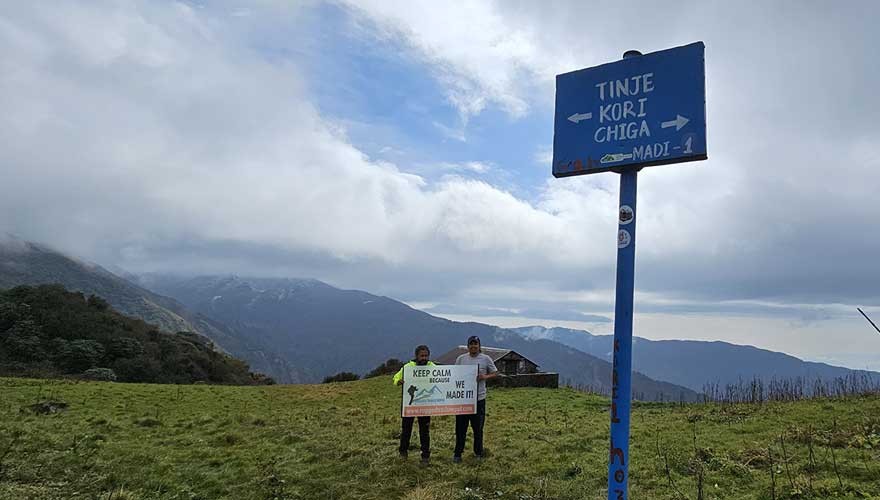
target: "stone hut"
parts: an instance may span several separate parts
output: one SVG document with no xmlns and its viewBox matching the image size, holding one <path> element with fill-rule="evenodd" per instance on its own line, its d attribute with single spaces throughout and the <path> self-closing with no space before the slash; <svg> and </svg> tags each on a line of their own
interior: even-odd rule
<svg viewBox="0 0 880 500">
<path fill-rule="evenodd" d="M 514 387 L 537 387 L 558 388 L 558 373 L 539 372 L 539 366 L 528 358 L 510 349 L 499 348 L 483 346 L 481 350 L 492 359 L 498 369 L 500 376 L 486 382 L 491 386 Z M 467 346 L 461 345 L 432 360 L 438 364 L 454 364 L 459 355 L 468 353 Z"/>
</svg>

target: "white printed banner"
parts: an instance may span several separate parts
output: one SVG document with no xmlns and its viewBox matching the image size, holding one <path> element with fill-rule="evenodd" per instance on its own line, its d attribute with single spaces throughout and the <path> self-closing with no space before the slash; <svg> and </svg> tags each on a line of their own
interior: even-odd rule
<svg viewBox="0 0 880 500">
<path fill-rule="evenodd" d="M 404 368 L 403 381 L 402 416 L 407 417 L 441 415 L 476 414 L 477 392 L 477 365 L 435 365 L 433 366 L 408 366 Z"/>
</svg>

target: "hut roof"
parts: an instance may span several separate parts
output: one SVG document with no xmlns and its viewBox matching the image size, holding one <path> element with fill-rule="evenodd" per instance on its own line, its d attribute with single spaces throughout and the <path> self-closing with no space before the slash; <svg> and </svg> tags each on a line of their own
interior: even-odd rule
<svg viewBox="0 0 880 500">
<path fill-rule="evenodd" d="M 459 355 L 469 352 L 466 345 L 460 345 L 445 353 L 433 360 L 436 364 L 454 364 Z M 495 362 L 511 353 L 514 353 L 531 362 L 536 366 L 538 365 L 521 354 L 509 349 L 482 346 L 481 349 L 482 353 L 487 355 Z"/>
</svg>

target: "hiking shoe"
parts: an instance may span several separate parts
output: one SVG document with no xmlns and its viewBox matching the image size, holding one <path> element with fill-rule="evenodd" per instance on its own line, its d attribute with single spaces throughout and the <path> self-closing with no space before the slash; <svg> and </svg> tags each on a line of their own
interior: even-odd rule
<svg viewBox="0 0 880 500">
<path fill-rule="evenodd" d="M 425 456 L 422 456 L 420 460 L 420 465 L 425 466 L 429 465 L 430 462 L 429 457 Z"/>
<path fill-rule="evenodd" d="M 399 452 L 399 458 L 405 460 L 408 458 L 408 453 L 406 452 Z"/>
<path fill-rule="evenodd" d="M 452 458 L 453 463 L 461 463 L 462 461 L 462 457 L 460 456 L 453 456 L 453 460 Z"/>
</svg>

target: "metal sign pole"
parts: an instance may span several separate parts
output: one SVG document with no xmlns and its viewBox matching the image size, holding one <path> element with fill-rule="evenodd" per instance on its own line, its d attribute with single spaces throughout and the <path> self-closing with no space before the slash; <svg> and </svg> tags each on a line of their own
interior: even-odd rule
<svg viewBox="0 0 880 500">
<path fill-rule="evenodd" d="M 552 172 L 556 178 L 615 171 L 621 176 L 613 356 L 608 495 L 608 500 L 627 500 L 628 484 L 632 359 L 632 339 L 636 214 L 637 172 L 644 167 L 703 160 L 707 159 L 705 101 L 705 46 L 701 41 L 643 55 L 637 51 L 626 51 L 622 60 L 557 75 Z"/>
<path fill-rule="evenodd" d="M 616 289 L 613 351 L 611 419 L 610 428 L 611 432 L 608 485 L 608 500 L 624 500 L 628 498 L 628 481 L 632 356 L 632 333 L 636 220 L 637 173 L 634 169 L 621 172 Z"/>
<path fill-rule="evenodd" d="M 632 335 L 636 223 L 637 169 L 632 168 L 620 171 L 620 179 L 618 243 L 613 351 L 612 386 L 608 488 L 608 500 L 626 500 L 628 495 L 629 442 L 630 428 L 632 353 Z M 640 52 L 631 50 L 624 54 L 623 59 L 641 56 Z"/>
</svg>

